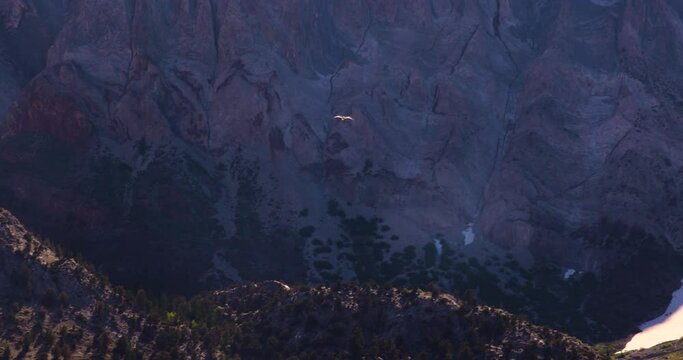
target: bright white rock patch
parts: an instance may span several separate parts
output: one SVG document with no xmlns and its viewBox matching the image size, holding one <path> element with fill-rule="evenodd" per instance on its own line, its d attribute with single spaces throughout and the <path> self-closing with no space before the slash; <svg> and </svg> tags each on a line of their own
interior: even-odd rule
<svg viewBox="0 0 683 360">
<path fill-rule="evenodd" d="M 464 243 L 465 245 L 469 245 L 474 242 L 475 236 L 475 234 L 473 230 L 473 223 L 469 223 L 465 229 L 461 232 L 464 238 Z"/>
<path fill-rule="evenodd" d="M 672 294 L 672 300 L 664 314 L 643 324 L 639 327 L 642 331 L 634 336 L 626 345 L 622 352 L 640 349 L 646 349 L 667 341 L 676 340 L 683 336 L 683 279 L 682 282 L 682 287 Z"/>
<path fill-rule="evenodd" d="M 440 239 L 433 239 L 434 245 L 436 250 L 436 254 L 438 258 L 440 258 L 443 250 L 443 245 Z"/>
<path fill-rule="evenodd" d="M 564 279 L 566 280 L 568 279 L 576 273 L 576 270 L 574 269 L 567 269 L 564 274 Z"/>
</svg>

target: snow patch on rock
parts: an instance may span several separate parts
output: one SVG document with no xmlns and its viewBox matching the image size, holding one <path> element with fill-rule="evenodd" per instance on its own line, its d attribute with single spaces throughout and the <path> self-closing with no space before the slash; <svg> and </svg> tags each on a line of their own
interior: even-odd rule
<svg viewBox="0 0 683 360">
<path fill-rule="evenodd" d="M 464 243 L 466 246 L 471 244 L 473 243 L 475 238 L 475 234 L 473 230 L 473 223 L 469 223 L 465 229 L 461 232 L 464 238 Z"/>
<path fill-rule="evenodd" d="M 443 245 L 441 240 L 435 238 L 433 240 L 436 251 L 437 257 L 440 258 L 442 254 L 443 250 Z"/>
<path fill-rule="evenodd" d="M 666 311 L 660 316 L 643 324 L 639 327 L 642 331 L 634 336 L 626 345 L 621 352 L 650 348 L 661 343 L 673 340 L 677 340 L 683 336 L 683 279 L 682 286 L 672 294 L 672 299 Z"/>
<path fill-rule="evenodd" d="M 565 280 L 566 280 L 573 276 L 576 272 L 576 270 L 570 268 L 565 271 L 564 276 L 563 276 Z"/>
</svg>

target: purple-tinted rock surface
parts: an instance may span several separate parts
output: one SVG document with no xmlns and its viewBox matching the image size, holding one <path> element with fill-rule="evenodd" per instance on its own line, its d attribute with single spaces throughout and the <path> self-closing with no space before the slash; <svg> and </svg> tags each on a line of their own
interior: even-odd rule
<svg viewBox="0 0 683 360">
<path fill-rule="evenodd" d="M 683 166 L 683 58 L 683 6 L 676 0 L 629 1 L 389 0 L 316 1 L 125 0 L 1 0 L 0 111 L 5 113 L 0 134 L 0 198 L 5 206 L 55 239 L 84 252 L 116 279 L 134 284 L 154 283 L 163 290 L 192 291 L 231 281 L 277 278 L 293 281 L 325 279 L 316 261 L 327 260 L 338 278 L 357 278 L 341 250 L 317 251 L 313 244 L 337 241 L 352 224 L 339 221 L 328 209 L 330 199 L 343 206 L 348 216 L 379 217 L 395 236 L 391 252 L 413 244 L 420 250 L 437 236 L 461 252 L 475 251 L 462 246 L 462 232 L 472 222 L 476 245 L 514 253 L 527 265 L 545 262 L 595 275 L 605 286 L 586 302 L 598 320 L 614 327 L 633 326 L 665 306 L 683 271 L 675 251 L 683 246 L 683 214 L 679 181 Z M 622 301 L 625 306 L 647 300 L 651 307 L 631 316 L 601 314 L 605 304 Z M 647 289 L 650 277 L 660 278 L 660 283 Z M 338 121 L 336 115 L 352 116 L 353 120 Z"/>
</svg>

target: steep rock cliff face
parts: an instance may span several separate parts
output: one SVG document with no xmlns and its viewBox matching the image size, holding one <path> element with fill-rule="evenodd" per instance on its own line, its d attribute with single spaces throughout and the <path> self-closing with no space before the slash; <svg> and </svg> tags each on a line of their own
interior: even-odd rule
<svg viewBox="0 0 683 360">
<path fill-rule="evenodd" d="M 206 0 L 130 1 L 74 0 L 61 2 L 5 0 L 2 4 L 6 63 L 0 70 L 14 75 L 0 78 L 8 108 L 0 135 L 0 200 L 58 241 L 83 251 L 117 280 L 133 284 L 153 284 L 163 290 L 190 292 L 231 281 L 269 278 L 300 279 L 355 278 L 374 271 L 358 259 L 389 259 L 392 252 L 432 243 L 434 237 L 460 252 L 478 252 L 462 246 L 462 231 L 471 223 L 477 245 L 514 253 L 528 265 L 546 262 L 596 275 L 605 285 L 582 306 L 598 317 L 605 304 L 646 300 L 652 306 L 632 315 L 600 319 L 612 328 L 627 328 L 662 308 L 682 272 L 675 252 L 682 244 L 679 174 L 683 160 L 680 144 L 682 38 L 681 6 L 675 1 L 386 1 L 228 1 Z M 652 288 L 643 277 L 628 275 L 650 270 L 662 283 Z M 364 241 L 387 235 L 396 241 L 367 246 Z M 25 48 L 29 37 L 40 39 L 35 47 Z M 352 116 L 352 121 L 338 121 L 335 115 Z M 23 61 L 24 50 L 34 62 Z"/>
<path fill-rule="evenodd" d="M 4 118 L 4 114 L 12 103 L 19 95 L 23 87 L 38 73 L 44 69 L 48 49 L 54 41 L 62 25 L 64 17 L 65 1 L 59 0 L 54 1 L 38 0 L 8 0 L 0 3 L 0 55 L 0 93 L 0 118 Z"/>
<path fill-rule="evenodd" d="M 678 180 L 681 169 L 680 126 L 681 108 L 681 28 L 680 5 L 662 2 L 624 1 L 603 8 L 579 2 L 562 4 L 544 51 L 524 70 L 517 93 L 515 125 L 501 162 L 488 183 L 480 225 L 485 236 L 496 243 L 525 247 L 537 258 L 546 257 L 565 266 L 601 274 L 603 284 L 586 305 L 590 308 L 604 306 L 616 298 L 620 308 L 633 308 L 644 301 L 644 297 L 666 299 L 680 277 L 679 259 L 671 253 L 681 247 L 681 188 Z M 599 321 L 625 326 L 622 320 L 633 321 L 630 311 L 597 314 Z M 666 284 L 660 288 L 650 286 L 651 276 Z M 658 31 L 670 28 L 667 34 Z"/>
</svg>

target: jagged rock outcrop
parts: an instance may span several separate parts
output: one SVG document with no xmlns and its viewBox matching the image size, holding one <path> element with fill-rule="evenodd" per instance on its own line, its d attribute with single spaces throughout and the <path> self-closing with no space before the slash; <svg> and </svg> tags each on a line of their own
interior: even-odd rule
<svg viewBox="0 0 683 360">
<path fill-rule="evenodd" d="M 73 0 L 64 2 L 1 0 L 5 43 L 38 36 L 40 46 L 0 49 L 9 61 L 0 71 L 14 74 L 17 67 L 27 66 L 24 77 L 0 77 L 9 108 L 0 129 L 0 201 L 57 242 L 82 251 L 117 281 L 175 292 L 190 292 L 247 279 L 313 280 L 361 277 L 357 259 L 379 257 L 381 262 L 412 245 L 421 250 L 436 239 L 464 253 L 482 254 L 478 247 L 462 248 L 462 232 L 471 222 L 477 244 L 489 243 L 498 252 L 510 251 L 526 265 L 546 262 L 596 277 L 600 285 L 580 309 L 615 331 L 624 333 L 660 310 L 683 273 L 676 250 L 682 246 L 679 176 L 683 160 L 680 147 L 682 11 L 678 1 L 546 1 L 398 0 L 316 1 L 131 1 Z M 343 242 L 358 236 L 358 216 L 379 219 L 394 242 L 378 246 L 378 256 L 353 239 L 350 258 Z M 334 215 L 329 200 L 342 205 L 349 218 Z M 647 278 L 628 275 L 645 271 L 661 280 L 653 286 Z M 604 307 L 626 309 L 624 314 L 605 314 Z M 352 121 L 335 121 L 334 115 L 351 115 Z"/>
</svg>

